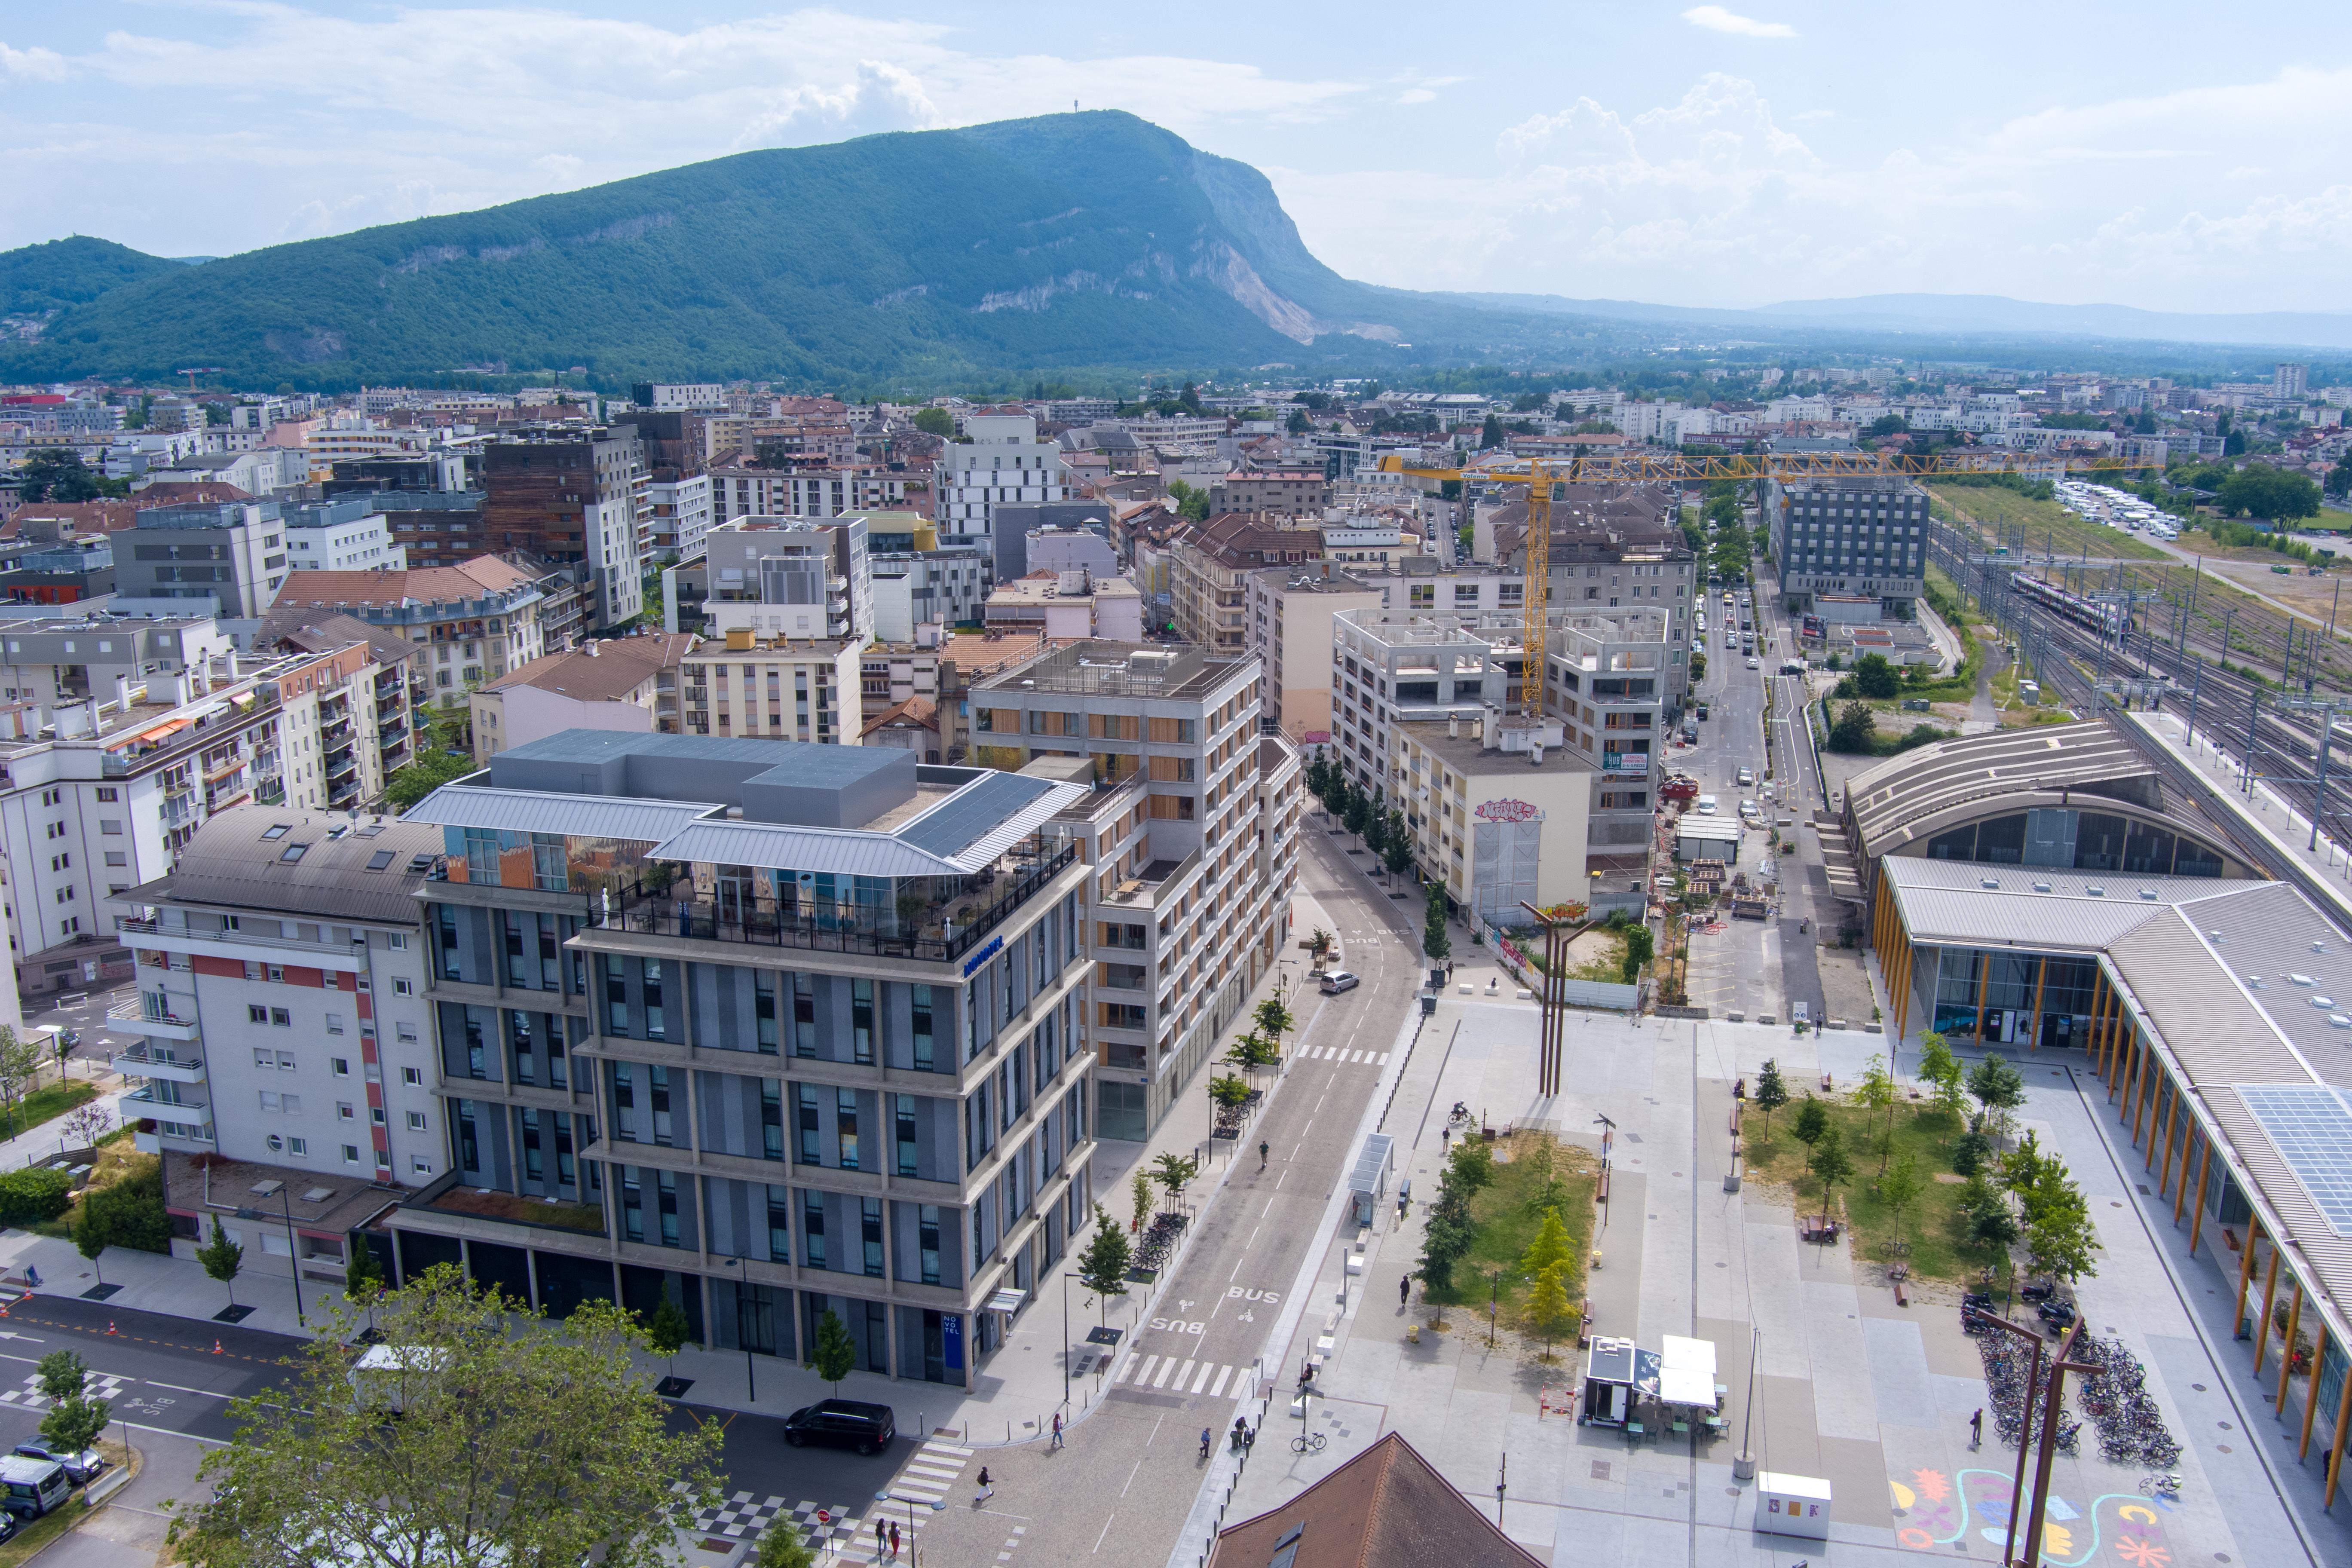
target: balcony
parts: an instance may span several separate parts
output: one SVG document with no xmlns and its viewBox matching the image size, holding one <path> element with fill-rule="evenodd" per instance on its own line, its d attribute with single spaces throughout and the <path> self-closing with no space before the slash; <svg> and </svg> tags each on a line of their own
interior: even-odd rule
<svg viewBox="0 0 2352 1568">
<path fill-rule="evenodd" d="M 948 892 L 902 914 L 895 905 L 779 906 L 759 900 L 751 890 L 714 898 L 703 896 L 688 882 L 653 883 L 641 877 L 612 887 L 608 907 L 596 919 L 595 929 L 640 934 L 867 954 L 942 963 L 960 960 L 1076 859 L 1076 841 L 1032 840 L 1003 855 L 994 866 L 977 876 L 959 879 L 904 879 L 904 883 L 939 883 Z"/>
<path fill-rule="evenodd" d="M 120 1004 L 109 1009 L 110 1027 L 154 1038 L 190 1041 L 199 1039 L 200 1029 L 195 1018 L 178 1016 L 170 1009 L 168 999 L 156 996 L 155 993 L 142 993 L 141 1004 Z M 128 921 L 121 922 L 126 931 L 146 928 L 152 930 L 152 922 Z"/>
<path fill-rule="evenodd" d="M 194 816 L 196 805 L 195 798 L 192 791 L 168 795 L 164 800 L 163 809 L 163 823 L 168 828 L 185 825 Z"/>
<path fill-rule="evenodd" d="M 125 1120 L 131 1121 L 147 1118 L 210 1129 L 214 1123 L 209 1104 L 159 1099 L 152 1084 L 124 1094 L 121 1100 Z"/>
<path fill-rule="evenodd" d="M 199 1083 L 205 1080 L 205 1063 L 199 1056 L 184 1059 L 168 1051 L 159 1051 L 147 1046 L 136 1046 L 114 1055 L 109 1061 L 112 1069 L 127 1077 L 139 1077 L 186 1084 Z"/>
</svg>

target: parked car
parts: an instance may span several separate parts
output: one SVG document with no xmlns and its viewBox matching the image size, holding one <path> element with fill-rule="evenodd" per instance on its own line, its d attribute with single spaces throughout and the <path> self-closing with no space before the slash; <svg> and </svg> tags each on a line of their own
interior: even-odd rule
<svg viewBox="0 0 2352 1568">
<path fill-rule="evenodd" d="M 17 1520 L 34 1520 L 62 1505 L 71 1494 L 71 1484 L 63 1467 L 54 1461 L 10 1455 L 0 1458 L 0 1508 Z"/>
<path fill-rule="evenodd" d="M 14 1451 L 16 1456 L 55 1462 L 64 1468 L 70 1483 L 83 1487 L 108 1468 L 108 1462 L 97 1448 L 89 1448 L 77 1453 L 55 1447 L 43 1439 L 37 1438 L 18 1445 Z"/>
<path fill-rule="evenodd" d="M 861 1455 L 872 1455 L 885 1448 L 896 1438 L 895 1415 L 891 1406 L 852 1400 L 831 1399 L 793 1411 L 782 1423 L 785 1443 L 796 1447 L 813 1444 L 853 1448 Z"/>
<path fill-rule="evenodd" d="M 1342 971 L 1328 972 L 1320 977 L 1319 987 L 1323 994 L 1336 994 L 1356 988 L 1360 983 L 1359 976 L 1349 972 Z"/>
</svg>

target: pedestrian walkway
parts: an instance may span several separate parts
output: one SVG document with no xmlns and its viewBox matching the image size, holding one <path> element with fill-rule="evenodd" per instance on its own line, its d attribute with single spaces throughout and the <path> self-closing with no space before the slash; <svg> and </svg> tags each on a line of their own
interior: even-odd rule
<svg viewBox="0 0 2352 1568">
<path fill-rule="evenodd" d="M 738 1565 L 752 1557 L 759 1541 L 771 1530 L 793 1530 L 822 1563 L 861 1564 L 915 1562 L 920 1532 L 959 1487 L 974 1450 L 935 1438 L 922 1442 L 881 1495 L 850 1500 L 790 1502 L 780 1493 L 761 1497 L 741 1490 L 700 1511 L 682 1535 L 683 1555 L 698 1563 Z M 897 1551 L 877 1531 L 877 1524 L 897 1531 Z"/>
<path fill-rule="evenodd" d="M 1224 1397 L 1230 1386 L 1237 1395 L 1248 1388 L 1254 1371 L 1249 1367 L 1179 1358 L 1174 1355 L 1130 1355 L 1110 1379 L 1111 1385 L 1156 1390 L 1188 1395 L 1205 1394 L 1213 1399 Z"/>
<path fill-rule="evenodd" d="M 2201 723 L 2193 746 L 2188 742 L 2185 713 L 2133 711 L 2116 715 L 2122 721 L 2132 723 L 2192 763 L 2213 786 L 2215 809 L 2227 811 L 2261 837 L 2280 856 L 2295 861 L 2317 878 L 2336 907 L 2326 911 L 2338 920 L 2352 918 L 2352 847 L 2322 826 L 2314 841 L 2311 818 L 2290 803 L 2258 774 L 2248 791 L 2242 763 L 2210 741 Z"/>
</svg>

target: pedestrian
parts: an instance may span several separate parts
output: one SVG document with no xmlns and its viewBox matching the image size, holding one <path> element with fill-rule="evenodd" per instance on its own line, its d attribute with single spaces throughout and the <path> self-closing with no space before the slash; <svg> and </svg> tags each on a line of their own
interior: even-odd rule
<svg viewBox="0 0 2352 1568">
<path fill-rule="evenodd" d="M 897 1561 L 901 1554 L 902 1538 L 899 1526 L 894 1521 L 889 1526 L 890 1544 L 890 1556 L 893 1561 Z"/>
<path fill-rule="evenodd" d="M 978 1478 L 979 1489 L 975 1499 L 975 1503 L 983 1502 L 992 1498 L 992 1483 L 989 1469 L 984 1465 L 980 1471 Z"/>
<path fill-rule="evenodd" d="M 884 1519 L 877 1517 L 876 1522 L 876 1543 L 875 1553 L 877 1560 L 888 1550 L 888 1524 Z"/>
<path fill-rule="evenodd" d="M 1411 1279 L 1410 1274 L 1406 1274 L 1400 1279 L 1400 1307 L 1403 1308 L 1409 1304 Z"/>
<path fill-rule="evenodd" d="M 1970 1447 L 1972 1451 L 1980 1446 L 1983 1412 L 1980 1406 L 1970 1418 L 1971 1436 Z"/>
<path fill-rule="evenodd" d="M 1062 1415 L 1058 1412 L 1053 1416 L 1051 1447 L 1057 1449 L 1063 1447 L 1064 1437 L 1064 1420 Z"/>
<path fill-rule="evenodd" d="M 1262 1140 L 1260 1146 L 1261 1166 L 1262 1171 L 1266 1168 L 1270 1152 L 1270 1143 L 1266 1141 Z"/>
</svg>

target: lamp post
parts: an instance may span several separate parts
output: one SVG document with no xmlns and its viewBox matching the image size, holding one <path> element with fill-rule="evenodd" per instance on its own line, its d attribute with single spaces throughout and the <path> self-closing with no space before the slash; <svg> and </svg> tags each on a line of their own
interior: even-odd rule
<svg viewBox="0 0 2352 1568">
<path fill-rule="evenodd" d="M 248 1191 L 254 1196 L 265 1199 L 273 1194 L 281 1198 L 289 1237 L 289 1268 L 292 1278 L 298 1322 L 307 1326 L 300 1288 L 299 1244 L 290 1210 L 290 1194 L 282 1180 L 272 1178 L 252 1185 Z"/>
<path fill-rule="evenodd" d="M 1071 1390 L 1070 1363 L 1071 1359 L 1071 1342 L 1069 1337 L 1067 1287 L 1070 1276 L 1066 1270 L 1060 1273 L 1064 1340 L 1065 1393 L 1064 1406 L 1066 1410 Z"/>
<path fill-rule="evenodd" d="M 725 1260 L 725 1267 L 739 1270 L 736 1307 L 739 1342 L 742 1345 L 746 1358 L 747 1385 L 747 1400 L 756 1404 L 755 1373 L 751 1349 L 743 1331 L 744 1319 L 744 1304 L 742 1291 L 749 1286 L 748 1270 L 741 1268 L 745 1255 L 739 1254 Z"/>
</svg>

